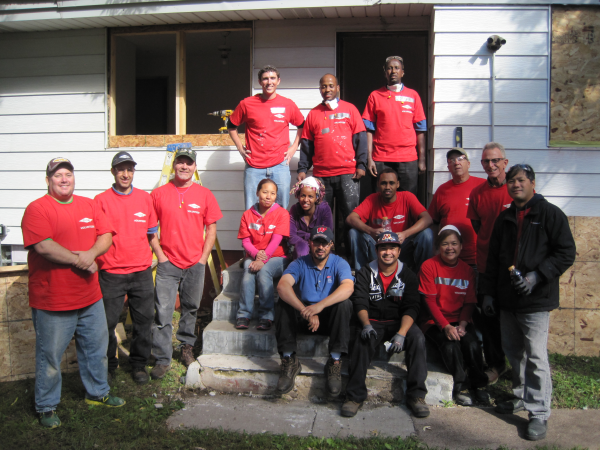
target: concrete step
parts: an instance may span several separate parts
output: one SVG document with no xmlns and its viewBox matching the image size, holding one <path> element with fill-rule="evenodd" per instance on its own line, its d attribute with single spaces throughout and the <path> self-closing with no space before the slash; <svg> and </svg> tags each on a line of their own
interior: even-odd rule
<svg viewBox="0 0 600 450">
<path fill-rule="evenodd" d="M 239 294 L 243 272 L 243 268 L 241 268 L 238 261 L 237 261 L 222 272 L 223 280 L 223 288 L 222 292 L 229 293 L 237 293 Z"/>
<path fill-rule="evenodd" d="M 278 356 L 274 357 L 218 355 L 209 355 L 203 354 L 197 359 L 201 367 L 200 377 L 202 385 L 208 389 L 228 393 L 239 393 L 263 395 L 274 395 L 280 370 L 280 360 Z M 368 395 L 370 400 L 391 401 L 401 402 L 404 397 L 406 368 L 403 363 L 378 361 L 372 364 L 368 371 L 367 380 Z M 327 358 L 323 357 L 310 358 L 299 357 L 302 367 L 301 373 L 297 376 L 294 389 L 289 395 L 294 398 L 307 399 L 327 399 L 324 370 Z M 427 403 L 434 405 L 450 399 L 453 385 L 451 376 L 440 371 L 435 364 L 429 364 L 426 384 L 428 391 L 426 399 Z M 345 358 L 342 372 L 344 389 L 347 382 L 348 366 Z M 344 398 L 343 392 L 340 398 Z"/>
<path fill-rule="evenodd" d="M 213 305 L 213 321 L 235 321 L 239 306 L 239 302 L 240 296 L 239 292 L 223 292 L 215 298 Z M 254 319 L 258 319 L 259 297 L 255 295 Z M 277 294 L 275 294 L 275 302 L 279 301 Z"/>
</svg>

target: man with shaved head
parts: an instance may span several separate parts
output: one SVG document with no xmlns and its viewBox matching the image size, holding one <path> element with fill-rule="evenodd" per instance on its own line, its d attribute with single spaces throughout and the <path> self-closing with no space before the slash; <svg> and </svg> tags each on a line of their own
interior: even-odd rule
<svg viewBox="0 0 600 450">
<path fill-rule="evenodd" d="M 367 139 L 365 126 L 362 122 L 360 114 L 354 105 L 339 99 L 340 88 L 337 78 L 331 74 L 326 74 L 319 80 L 319 90 L 324 101 L 311 110 L 307 116 L 301 140 L 300 161 L 298 165 L 298 181 L 303 180 L 312 165 L 313 175 L 321 180 L 326 188 L 325 200 L 334 212 L 333 202 L 335 198 L 336 210 L 345 218 L 359 205 L 359 181 L 365 174 L 367 158 Z"/>
</svg>

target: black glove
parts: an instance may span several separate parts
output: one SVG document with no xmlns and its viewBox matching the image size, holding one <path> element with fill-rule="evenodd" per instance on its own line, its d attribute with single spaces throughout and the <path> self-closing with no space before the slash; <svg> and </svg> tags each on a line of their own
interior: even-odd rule
<svg viewBox="0 0 600 450">
<path fill-rule="evenodd" d="M 485 295 L 484 298 L 481 309 L 484 314 L 489 317 L 492 317 L 496 315 L 496 312 L 494 306 L 494 298 L 489 295 Z"/>
<path fill-rule="evenodd" d="M 526 274 L 520 281 L 513 284 L 518 293 L 522 295 L 529 295 L 532 291 L 535 286 L 539 283 L 539 276 L 535 270 Z"/>
<path fill-rule="evenodd" d="M 405 336 L 399 334 L 395 334 L 391 341 L 390 341 L 392 345 L 390 346 L 389 350 L 393 353 L 399 353 L 402 351 L 405 339 Z"/>
<path fill-rule="evenodd" d="M 361 332 L 361 338 L 366 341 L 370 340 L 371 335 L 372 336 L 376 338 L 377 338 L 377 334 L 372 325 L 369 324 L 364 326 Z"/>
</svg>

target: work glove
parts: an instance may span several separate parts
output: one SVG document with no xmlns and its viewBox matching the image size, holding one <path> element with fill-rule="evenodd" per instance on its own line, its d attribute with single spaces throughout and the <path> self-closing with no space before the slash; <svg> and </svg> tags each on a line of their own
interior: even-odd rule
<svg viewBox="0 0 600 450">
<path fill-rule="evenodd" d="M 361 338 L 366 341 L 370 340 L 371 335 L 372 336 L 377 339 L 377 334 L 372 325 L 369 324 L 364 326 L 361 332 Z"/>
<path fill-rule="evenodd" d="M 482 310 L 485 315 L 489 317 L 492 317 L 496 315 L 496 312 L 494 306 L 494 298 L 489 295 L 485 295 L 484 298 L 482 305 Z"/>
<path fill-rule="evenodd" d="M 540 279 L 539 275 L 534 271 L 528 273 L 519 281 L 513 284 L 518 293 L 522 295 L 529 295 L 532 291 L 535 285 L 539 283 Z"/>
<path fill-rule="evenodd" d="M 402 351 L 405 339 L 405 336 L 399 334 L 395 334 L 390 343 L 392 344 L 389 349 L 390 352 L 395 353 L 399 353 Z"/>
</svg>

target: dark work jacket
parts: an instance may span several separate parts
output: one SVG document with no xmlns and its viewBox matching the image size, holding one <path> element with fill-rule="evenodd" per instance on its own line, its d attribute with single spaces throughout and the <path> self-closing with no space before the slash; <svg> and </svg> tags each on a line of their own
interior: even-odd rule
<svg viewBox="0 0 600 450">
<path fill-rule="evenodd" d="M 530 208 L 529 213 L 524 217 L 516 262 L 514 261 L 517 242 L 517 209 L 514 203 L 497 217 L 491 237 L 485 274 L 480 274 L 479 283 L 479 294 L 492 296 L 495 300 L 495 306 L 501 309 L 521 313 L 529 313 L 553 310 L 559 306 L 559 277 L 574 263 L 576 250 L 574 240 L 565 214 L 556 206 L 550 203 L 540 194 L 534 194 L 533 198 L 525 205 L 525 209 Z M 511 283 L 509 267 L 513 265 L 525 276 L 528 272 L 536 271 L 541 279 L 528 296 L 519 295 Z"/>
<path fill-rule="evenodd" d="M 408 315 L 416 321 L 420 307 L 420 298 L 418 290 L 418 278 L 406 265 L 399 261 L 395 277 L 388 287 L 387 292 L 383 293 L 383 285 L 376 260 L 363 267 L 356 275 L 356 280 L 353 294 L 351 298 L 355 313 L 366 310 L 370 319 L 381 320 L 401 320 L 403 316 Z"/>
</svg>

